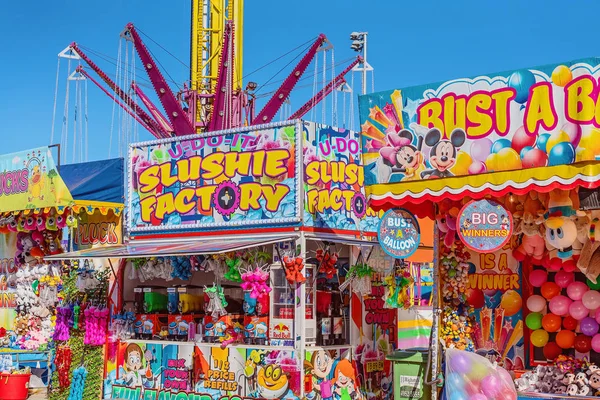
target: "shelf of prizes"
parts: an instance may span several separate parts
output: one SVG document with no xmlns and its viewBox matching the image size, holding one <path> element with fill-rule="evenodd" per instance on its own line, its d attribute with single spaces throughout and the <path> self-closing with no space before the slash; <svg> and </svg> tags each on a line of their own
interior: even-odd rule
<svg viewBox="0 0 600 400">
<path fill-rule="evenodd" d="M 596 99 L 587 88 L 595 86 L 600 59 L 594 58 L 462 79 L 360 96 L 365 190 L 372 209 L 387 212 L 381 220 L 413 222 L 415 217 L 435 219 L 434 312 L 434 337 L 431 348 L 433 376 L 438 376 L 439 391 L 433 392 L 433 398 L 480 400 L 488 399 L 600 397 L 600 243 L 599 239 L 600 133 L 593 118 L 597 118 Z M 379 233 L 385 247 L 397 244 L 383 228 Z"/>
<path fill-rule="evenodd" d="M 403 340 L 423 341 L 422 335 L 399 334 L 399 310 L 415 305 L 427 309 L 432 288 L 431 249 L 424 245 L 408 262 L 396 262 L 377 244 L 376 233 L 380 221 L 379 214 L 368 208 L 362 186 L 364 177 L 360 155 L 360 139 L 358 133 L 302 121 L 293 121 L 236 130 L 132 144 L 129 152 L 128 185 L 127 241 L 121 245 L 57 255 L 54 260 L 119 258 L 114 290 L 116 300 L 110 314 L 105 370 L 104 399 L 203 399 L 240 398 L 293 399 L 390 399 L 393 395 L 391 364 L 384 358 Z"/>
<path fill-rule="evenodd" d="M 51 147 L 43 147 L 0 156 L 0 175 L 2 179 L 0 210 L 0 391 L 2 398 L 26 398 L 27 394 L 45 393 L 56 399 L 77 399 L 98 397 L 102 388 L 102 362 L 104 354 L 104 337 L 99 329 L 92 329 L 90 321 L 100 321 L 97 327 L 102 326 L 101 319 L 89 314 L 96 310 L 107 313 L 106 300 L 109 277 L 101 265 L 72 263 L 68 266 L 56 261 L 46 261 L 46 257 L 59 254 L 72 249 L 83 249 L 108 243 L 119 244 L 121 239 L 121 219 L 123 203 L 80 199 L 76 188 L 73 193 L 64 182 L 78 183 L 69 175 L 62 175 L 54 161 Z M 82 385 L 76 386 L 78 372 L 90 370 L 85 392 Z M 97 338 L 93 343 L 87 339 L 94 333 Z"/>
</svg>

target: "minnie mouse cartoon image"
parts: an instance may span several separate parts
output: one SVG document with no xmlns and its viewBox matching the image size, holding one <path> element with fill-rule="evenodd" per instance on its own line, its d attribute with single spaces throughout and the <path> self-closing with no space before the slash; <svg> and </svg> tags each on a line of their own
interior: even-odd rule
<svg viewBox="0 0 600 400">
<path fill-rule="evenodd" d="M 384 164 L 392 168 L 392 173 L 404 173 L 403 181 L 420 179 L 420 174 L 425 170 L 424 159 L 421 149 L 423 141 L 423 137 L 418 137 L 418 141 L 417 146 L 412 145 L 413 139 L 413 133 L 406 129 L 402 129 L 399 133 L 388 133 L 387 138 L 389 146 L 382 147 L 379 152 Z"/>
<path fill-rule="evenodd" d="M 449 170 L 456 162 L 457 149 L 463 145 L 466 139 L 466 134 L 464 130 L 459 128 L 454 129 L 450 135 L 449 139 L 442 139 L 442 135 L 440 130 L 436 128 L 431 128 L 425 137 L 425 142 L 427 146 L 431 147 L 429 155 L 429 162 L 433 169 L 421 172 L 421 178 L 442 178 L 454 176 Z"/>
</svg>

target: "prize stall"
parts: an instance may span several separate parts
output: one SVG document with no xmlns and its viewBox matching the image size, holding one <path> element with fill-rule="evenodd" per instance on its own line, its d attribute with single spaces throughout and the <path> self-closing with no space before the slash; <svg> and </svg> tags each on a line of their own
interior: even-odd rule
<svg viewBox="0 0 600 400">
<path fill-rule="evenodd" d="M 233 397 L 342 399 L 392 398 L 391 364 L 384 357 L 398 344 L 398 307 L 427 306 L 432 285 L 431 274 L 426 273 L 432 260 L 431 243 L 414 242 L 410 262 L 396 263 L 378 246 L 376 234 L 381 216 L 368 208 L 364 194 L 359 133 L 297 120 L 254 127 L 132 144 L 129 153 L 127 232 L 128 240 L 122 245 L 80 251 L 48 257 L 52 260 L 89 260 L 120 258 L 113 292 L 116 300 L 111 310 L 105 370 L 104 398 L 119 399 L 196 399 Z M 411 270 L 424 271 L 415 285 Z M 404 338 L 421 340 L 410 332 Z"/>
<path fill-rule="evenodd" d="M 51 148 L 43 147 L 0 157 L 1 181 L 0 222 L 0 371 L 2 375 L 2 394 L 14 399 L 27 397 L 27 387 L 33 392 L 45 392 L 53 385 L 52 368 L 57 353 L 63 345 L 75 346 L 77 339 L 68 342 L 58 336 L 56 329 L 67 297 L 78 292 L 75 282 L 78 270 L 73 271 L 73 293 L 68 293 L 69 274 L 59 263 L 45 262 L 43 257 L 59 254 L 66 250 L 98 243 L 104 239 L 94 227 L 111 225 L 111 240 L 120 241 L 120 218 L 123 207 L 123 191 L 121 182 L 117 195 L 106 181 L 93 176 L 90 164 L 85 167 L 87 179 L 95 178 L 93 186 L 102 180 L 106 197 L 121 202 L 94 201 L 92 193 L 102 194 L 97 190 L 84 191 L 91 186 L 74 174 L 77 164 L 61 168 L 54 161 Z M 103 161 L 102 171 L 122 174 L 122 160 Z M 97 375 L 95 393 L 100 391 L 101 375 Z M 102 345 L 95 358 L 103 360 Z M 107 165 L 121 165 L 109 171 Z M 94 356 L 91 350 L 87 356 Z M 67 389 L 65 398 L 70 394 Z M 92 225 L 94 232 L 90 235 Z"/>
<path fill-rule="evenodd" d="M 600 140 L 597 87 L 599 59 L 595 58 L 377 93 L 360 97 L 365 188 L 370 207 L 377 211 L 389 210 L 401 217 L 428 217 L 436 219 L 434 294 L 433 376 L 442 375 L 446 399 L 510 399 L 518 396 L 552 398 L 600 395 L 600 333 L 600 290 L 596 229 L 599 215 L 598 188 L 600 184 Z"/>
</svg>

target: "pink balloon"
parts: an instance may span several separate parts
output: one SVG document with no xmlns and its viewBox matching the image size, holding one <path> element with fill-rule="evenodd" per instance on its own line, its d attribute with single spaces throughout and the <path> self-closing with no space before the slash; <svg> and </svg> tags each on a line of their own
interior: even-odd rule
<svg viewBox="0 0 600 400">
<path fill-rule="evenodd" d="M 527 307 L 528 310 L 532 312 L 540 312 L 544 309 L 546 305 L 546 301 L 542 296 L 538 295 L 533 295 L 528 298 L 526 303 Z M 556 296 L 559 297 L 565 297 L 566 300 L 569 300 L 564 296 Z M 568 310 L 568 304 L 566 307 L 567 307 Z"/>
<path fill-rule="evenodd" d="M 572 302 L 568 297 L 562 295 L 558 295 L 551 299 L 549 303 L 549 308 L 552 313 L 559 316 L 566 316 L 569 312 L 569 308 Z"/>
<path fill-rule="evenodd" d="M 590 290 L 585 293 L 584 294 L 582 298 L 582 302 L 584 306 L 590 310 L 595 310 L 599 308 L 600 306 L 600 294 L 598 291 L 594 290 Z"/>
<path fill-rule="evenodd" d="M 573 281 L 574 283 L 574 274 L 573 272 L 569 272 L 562 270 L 561 270 L 556 273 L 554 282 L 559 285 L 558 286 L 562 288 L 567 288 Z"/>
<path fill-rule="evenodd" d="M 474 174 L 472 175 L 486 173 L 487 169 L 486 165 L 482 161 L 476 160 L 469 166 L 468 170 L 469 174 Z"/>
<path fill-rule="evenodd" d="M 488 399 L 487 396 L 481 393 L 477 393 L 469 397 L 469 400 L 486 400 Z"/>
<path fill-rule="evenodd" d="M 591 341 L 591 346 L 594 351 L 600 353 L 600 334 L 595 334 L 597 335 L 594 335 Z"/>
<path fill-rule="evenodd" d="M 532 271 L 529 276 L 529 281 L 532 286 L 536 287 L 540 287 L 547 281 L 548 275 L 546 271 L 539 269 Z"/>
<path fill-rule="evenodd" d="M 481 388 L 483 393 L 489 398 L 494 398 L 498 394 L 499 394 L 502 388 L 502 383 L 499 378 L 494 375 L 488 375 L 482 379 L 481 384 Z"/>
<path fill-rule="evenodd" d="M 589 288 L 585 283 L 581 282 L 572 282 L 567 288 L 567 294 L 572 300 L 577 301 L 582 299 L 585 292 L 589 291 Z"/>
<path fill-rule="evenodd" d="M 576 124 L 570 122 L 566 122 L 561 128 L 562 131 L 566 133 L 569 137 L 570 141 L 574 148 L 577 148 L 578 145 L 582 136 L 582 130 L 580 126 Z"/>
<path fill-rule="evenodd" d="M 511 146 L 516 152 L 520 154 L 522 149 L 528 146 L 533 147 L 536 141 L 537 136 L 533 135 L 531 136 L 527 134 L 523 126 L 519 127 L 513 135 Z"/>
<path fill-rule="evenodd" d="M 571 316 L 575 319 L 577 320 L 581 320 L 589 315 L 589 311 L 580 300 L 573 302 L 569 307 L 568 311 Z"/>
<path fill-rule="evenodd" d="M 488 138 L 478 139 L 479 140 L 472 141 L 471 147 L 469 152 L 472 159 L 477 161 L 484 162 L 490 154 L 493 142 Z"/>
<path fill-rule="evenodd" d="M 595 317 L 596 321 L 600 324 L 600 308 L 595 310 Z"/>
</svg>

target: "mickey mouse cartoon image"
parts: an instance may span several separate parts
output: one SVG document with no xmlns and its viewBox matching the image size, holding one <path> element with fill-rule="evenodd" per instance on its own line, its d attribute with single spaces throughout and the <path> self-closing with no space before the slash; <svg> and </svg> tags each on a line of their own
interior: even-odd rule
<svg viewBox="0 0 600 400">
<path fill-rule="evenodd" d="M 457 151 L 464 143 L 466 139 L 466 134 L 463 129 L 457 128 L 453 130 L 448 139 L 442 139 L 442 135 L 440 130 L 436 128 L 431 128 L 425 137 L 425 143 L 431 148 L 429 154 L 429 162 L 433 169 L 427 170 L 421 172 L 421 178 L 442 178 L 454 176 L 449 170 L 456 162 Z"/>
<path fill-rule="evenodd" d="M 425 170 L 424 159 L 423 155 L 421 151 L 423 141 L 423 137 L 418 137 L 417 147 L 412 144 L 414 137 L 411 131 L 404 129 L 397 133 L 388 133 L 387 138 L 388 146 L 382 147 L 379 152 L 383 160 L 384 164 L 392 168 L 392 173 L 400 172 L 405 174 L 403 181 L 420 179 L 421 173 Z"/>
</svg>

